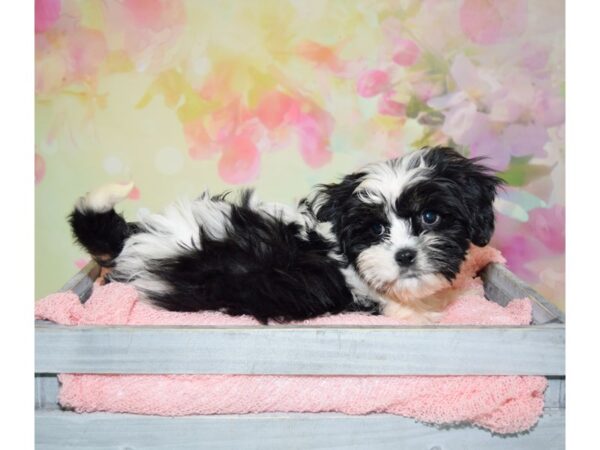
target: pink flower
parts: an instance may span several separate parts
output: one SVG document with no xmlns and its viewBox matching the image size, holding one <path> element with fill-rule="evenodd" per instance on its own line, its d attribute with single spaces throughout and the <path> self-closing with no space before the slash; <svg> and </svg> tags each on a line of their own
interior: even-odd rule
<svg viewBox="0 0 600 450">
<path fill-rule="evenodd" d="M 452 94 L 452 97 L 446 96 L 431 100 L 428 104 L 436 109 L 444 111 L 445 119 L 441 130 L 458 144 L 468 146 L 481 134 L 485 132 L 489 127 L 485 115 L 478 112 L 475 104 L 469 100 L 466 96 L 458 94 Z M 446 99 L 451 100 L 446 103 Z"/>
<path fill-rule="evenodd" d="M 385 95 L 379 100 L 378 110 L 380 114 L 392 116 L 404 117 L 406 114 L 406 104 L 391 99 L 389 95 Z"/>
<path fill-rule="evenodd" d="M 462 54 L 454 59 L 450 72 L 457 87 L 456 91 L 431 99 L 426 103 L 431 107 L 443 112 L 445 118 L 441 130 L 458 144 L 469 148 L 471 156 L 482 156 L 488 158 L 487 163 L 496 170 L 503 170 L 507 168 L 512 156 L 546 156 L 545 146 L 550 139 L 546 127 L 552 124 L 560 124 L 564 119 L 564 104 L 557 100 L 545 86 L 533 84 L 531 79 L 520 72 L 511 72 L 500 80 L 495 79 L 490 73 L 475 65 Z"/>
<path fill-rule="evenodd" d="M 35 33 L 42 33 L 51 28 L 60 16 L 61 8 L 61 0 L 35 0 Z"/>
<path fill-rule="evenodd" d="M 51 92 L 61 88 L 68 79 L 68 59 L 63 53 L 62 49 L 58 50 L 53 49 L 45 35 L 38 34 L 35 38 L 36 42 L 35 80 L 35 91 L 39 94 L 43 94 Z"/>
<path fill-rule="evenodd" d="M 486 165 L 495 170 L 500 171 L 508 168 L 511 158 L 510 154 L 503 145 L 502 141 L 495 135 L 491 133 L 486 133 L 478 136 L 477 138 L 469 147 L 471 157 L 484 157 Z"/>
<path fill-rule="evenodd" d="M 552 95 L 547 92 L 542 92 L 534 101 L 533 105 L 531 105 L 532 116 L 535 117 L 538 122 L 547 127 L 554 127 L 563 124 L 565 120 L 565 103 L 564 99 Z"/>
<path fill-rule="evenodd" d="M 36 93 L 48 93 L 74 82 L 94 80 L 108 56 L 108 49 L 104 34 L 96 30 L 76 26 L 61 31 L 61 39 L 56 39 L 49 36 L 40 34 L 36 35 Z"/>
<path fill-rule="evenodd" d="M 565 208 L 561 204 L 548 208 L 534 208 L 528 211 L 528 222 L 521 222 L 501 214 L 496 215 L 497 219 L 496 230 L 491 244 L 500 250 L 506 259 L 508 267 L 516 274 L 528 282 L 535 283 L 539 281 L 539 271 L 535 271 L 535 266 L 541 261 L 563 255 L 565 248 Z"/>
<path fill-rule="evenodd" d="M 529 219 L 527 226 L 530 235 L 535 236 L 538 240 L 544 244 L 546 248 L 555 253 L 564 253 L 565 249 L 565 208 L 561 205 L 556 205 L 549 208 L 537 208 L 529 211 Z"/>
<path fill-rule="evenodd" d="M 527 25 L 527 5 L 526 0 L 464 0 L 460 8 L 459 15 L 460 26 L 468 38 L 477 44 L 486 45 L 494 44 L 512 36 L 518 35 L 524 31 Z"/>
<path fill-rule="evenodd" d="M 402 21 L 392 15 L 388 15 L 386 18 L 381 21 L 380 26 L 380 30 L 386 42 L 397 42 L 403 39 L 402 35 L 403 27 Z"/>
<path fill-rule="evenodd" d="M 396 46 L 396 50 L 393 57 L 393 61 L 397 64 L 401 66 L 410 66 L 414 64 L 418 59 L 420 55 L 420 50 L 417 46 L 412 40 L 404 39 L 398 39 Z"/>
<path fill-rule="evenodd" d="M 185 123 L 183 126 L 184 135 L 188 146 L 188 153 L 191 158 L 195 160 L 202 159 L 208 159 L 218 151 L 205 129 L 202 118 L 200 118 L 193 121 Z"/>
<path fill-rule="evenodd" d="M 514 101 L 509 94 L 505 96 L 500 97 L 490 105 L 489 117 L 491 121 L 508 123 L 516 121 L 524 114 L 524 107 L 518 102 Z"/>
<path fill-rule="evenodd" d="M 411 83 L 413 92 L 420 101 L 426 102 L 432 98 L 441 95 L 443 92 L 443 87 L 441 83 L 437 81 L 425 78 L 423 78 L 418 80 Z"/>
<path fill-rule="evenodd" d="M 533 72 L 543 70 L 547 64 L 550 52 L 548 48 L 526 42 L 521 48 L 520 53 L 520 58 L 519 62 L 521 66 Z"/>
<path fill-rule="evenodd" d="M 515 234 L 509 241 L 496 244 L 495 246 L 499 249 L 507 261 L 507 267 L 514 273 L 528 282 L 535 282 L 539 279 L 537 273 L 528 268 L 528 263 L 539 259 L 542 255 L 542 251 L 541 246 L 527 235 Z"/>
<path fill-rule="evenodd" d="M 105 8 L 106 34 L 120 36 L 121 45 L 123 49 L 139 71 L 149 71 L 157 73 L 167 70 L 178 64 L 179 60 L 173 51 L 184 31 L 186 20 L 186 12 L 182 0 L 124 0 L 116 6 Z"/>
<path fill-rule="evenodd" d="M 249 136 L 245 134 L 241 134 L 234 137 L 227 148 L 222 154 L 218 164 L 218 171 L 221 178 L 228 183 L 233 184 L 243 184 L 254 180 L 258 176 L 260 165 L 260 154 L 256 146 Z"/>
<path fill-rule="evenodd" d="M 215 100 L 224 93 L 229 92 L 229 87 L 231 75 L 231 70 L 227 67 L 222 67 L 221 65 L 217 65 L 206 77 L 206 78 L 199 88 L 198 92 L 201 98 L 208 101 Z M 219 97 L 219 101 L 223 102 L 223 99 Z"/>
<path fill-rule="evenodd" d="M 217 143 L 224 143 L 232 137 L 236 132 L 238 127 L 242 121 L 242 107 L 238 98 L 222 108 L 213 112 L 207 116 L 204 122 L 204 127 L 211 140 Z"/>
<path fill-rule="evenodd" d="M 489 93 L 498 81 L 480 68 L 474 65 L 472 61 L 463 54 L 459 54 L 454 59 L 450 69 L 450 73 L 459 90 L 467 93 L 469 97 L 476 99 L 481 98 L 484 94 Z"/>
<path fill-rule="evenodd" d="M 74 80 L 80 80 L 96 74 L 100 66 L 104 61 L 108 54 L 107 44 L 102 33 L 96 30 L 85 28 L 79 28 L 68 34 L 67 47 L 69 72 Z"/>
<path fill-rule="evenodd" d="M 36 185 L 40 183 L 44 177 L 46 172 L 46 164 L 44 159 L 41 155 L 36 153 L 35 156 L 35 183 Z"/>
<path fill-rule="evenodd" d="M 321 167 L 330 161 L 332 156 L 328 147 L 329 143 L 329 137 L 333 128 L 333 119 L 326 111 L 315 111 L 309 113 L 299 112 L 295 123 L 300 145 L 300 152 L 302 157 L 306 164 L 313 168 L 317 168 Z"/>
<path fill-rule="evenodd" d="M 505 128 L 502 134 L 502 141 L 507 152 L 515 156 L 526 156 L 530 155 L 537 156 L 544 156 L 546 153 L 544 149 L 545 144 L 549 141 L 549 137 L 545 128 L 539 125 L 532 124 L 532 125 L 512 124 Z"/>
<path fill-rule="evenodd" d="M 164 13 L 164 6 L 162 0 L 124 0 L 123 5 L 129 16 L 131 21 L 139 28 L 148 28 L 156 31 L 160 31 L 162 23 L 162 19 L 161 17 Z"/>
<path fill-rule="evenodd" d="M 531 76 L 520 71 L 516 71 L 507 73 L 501 80 L 495 80 L 496 85 L 494 89 L 490 89 L 482 96 L 481 101 L 482 107 L 490 110 L 490 116 L 491 120 L 508 123 L 518 121 L 527 116 L 537 96 L 543 93 L 541 87 L 537 87 L 532 81 Z"/>
<path fill-rule="evenodd" d="M 337 55 L 338 49 L 335 47 L 329 47 L 313 41 L 304 41 L 298 45 L 297 50 L 298 54 L 302 57 L 313 62 L 318 66 L 327 68 L 334 71 L 338 71 L 342 69 L 343 65 Z"/>
<path fill-rule="evenodd" d="M 389 85 L 389 77 L 386 72 L 379 70 L 372 70 L 364 73 L 359 79 L 357 83 L 357 90 L 359 95 L 363 97 L 372 97 L 381 93 L 387 89 Z"/>
<path fill-rule="evenodd" d="M 272 130 L 278 127 L 283 123 L 290 120 L 289 116 L 294 114 L 294 112 L 298 110 L 299 107 L 296 100 L 289 96 L 279 91 L 271 91 L 262 98 L 256 110 L 256 114 L 259 119 L 268 129 Z"/>
<path fill-rule="evenodd" d="M 501 214 L 496 214 L 496 231 L 492 240 L 491 245 L 500 250 L 507 261 L 507 265 L 510 270 L 518 276 L 530 283 L 534 283 L 538 281 L 538 274 L 530 269 L 529 264 L 547 255 L 543 245 L 526 231 L 526 223 L 520 222 Z"/>
</svg>

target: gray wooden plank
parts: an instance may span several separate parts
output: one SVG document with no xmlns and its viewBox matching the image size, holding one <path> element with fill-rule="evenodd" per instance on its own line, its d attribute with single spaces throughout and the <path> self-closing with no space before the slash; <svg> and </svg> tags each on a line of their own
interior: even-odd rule
<svg viewBox="0 0 600 450">
<path fill-rule="evenodd" d="M 91 293 L 94 281 L 97 279 L 100 273 L 100 266 L 92 260 L 68 281 L 59 291 L 61 292 L 72 291 L 79 296 L 82 301 L 86 301 Z"/>
<path fill-rule="evenodd" d="M 411 419 L 390 415 L 351 416 L 331 413 L 311 414 L 252 414 L 240 416 L 191 416 L 174 418 L 100 413 L 84 414 L 38 411 L 35 418 L 36 448 L 42 450 L 67 449 L 87 450 L 98 449 L 163 449 L 167 450 L 192 449 L 250 449 L 273 450 L 311 449 L 436 450 L 498 450 L 502 449 L 555 450 L 564 449 L 565 417 L 563 410 L 546 411 L 537 425 L 529 432 L 506 436 L 494 435 L 487 431 L 468 426 L 442 428 L 419 423 Z"/>
<path fill-rule="evenodd" d="M 433 375 L 565 375 L 564 356 L 565 334 L 564 325 L 502 327 L 444 326 L 414 327 L 324 327 L 274 326 L 262 327 L 143 327 L 121 326 L 99 327 L 69 327 L 38 321 L 35 332 L 35 372 L 40 373 L 208 373 L 261 374 L 336 374 L 359 375 L 380 374 Z"/>
<path fill-rule="evenodd" d="M 548 323 L 565 323 L 565 317 L 563 312 L 511 272 L 503 265 L 494 263 L 487 266 L 480 274 L 484 282 L 486 297 L 504 306 L 512 299 L 517 298 L 529 297 L 533 303 L 533 323 L 540 325 Z"/>
<path fill-rule="evenodd" d="M 58 409 L 58 401 L 59 383 L 56 374 L 35 374 L 35 409 L 45 409 L 47 410 Z"/>
<path fill-rule="evenodd" d="M 565 408 L 565 377 L 548 377 L 548 386 L 544 394 L 544 408 Z"/>
</svg>

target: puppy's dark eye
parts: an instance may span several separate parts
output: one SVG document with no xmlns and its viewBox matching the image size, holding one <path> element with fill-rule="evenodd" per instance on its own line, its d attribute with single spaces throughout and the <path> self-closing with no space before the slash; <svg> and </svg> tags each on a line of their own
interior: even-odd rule
<svg viewBox="0 0 600 450">
<path fill-rule="evenodd" d="M 385 232 L 385 226 L 382 224 L 379 223 L 371 225 L 371 229 L 372 233 L 377 236 L 382 236 Z"/>
<path fill-rule="evenodd" d="M 428 226 L 432 226 L 438 224 L 441 218 L 440 215 L 433 211 L 429 210 L 424 210 L 421 215 L 421 219 L 422 223 Z"/>
</svg>

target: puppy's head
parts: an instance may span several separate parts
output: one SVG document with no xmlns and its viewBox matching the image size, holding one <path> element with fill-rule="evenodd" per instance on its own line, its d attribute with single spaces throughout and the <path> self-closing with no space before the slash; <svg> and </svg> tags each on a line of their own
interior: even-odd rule
<svg viewBox="0 0 600 450">
<path fill-rule="evenodd" d="M 467 159 L 450 148 L 427 148 L 394 160 L 368 165 L 359 172 L 346 176 L 339 184 L 322 185 L 313 201 L 313 208 L 319 220 L 331 222 L 342 251 L 361 277 L 373 290 L 392 300 L 404 302 L 425 297 L 451 284 L 465 258 L 470 243 L 484 247 L 491 238 L 494 228 L 493 201 L 501 181 L 476 159 Z"/>
</svg>

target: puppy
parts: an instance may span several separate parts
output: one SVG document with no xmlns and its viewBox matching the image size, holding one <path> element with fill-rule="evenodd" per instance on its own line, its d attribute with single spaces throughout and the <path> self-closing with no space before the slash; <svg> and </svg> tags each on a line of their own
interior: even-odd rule
<svg viewBox="0 0 600 450">
<path fill-rule="evenodd" d="M 426 148 L 397 159 L 371 164 L 333 184 L 320 185 L 294 208 L 258 200 L 251 191 L 242 191 L 237 201 L 230 200 L 227 195 L 211 196 L 205 192 L 193 201 L 181 200 L 167 207 L 162 214 L 146 214 L 136 223 L 129 223 L 112 208 L 127 196 L 134 185 L 110 185 L 92 192 L 79 199 L 69 219 L 75 238 L 100 265 L 111 268 L 107 280 L 133 284 L 143 298 L 159 307 L 174 311 L 219 311 L 232 315 L 250 314 L 262 323 L 295 321 L 346 311 L 362 311 L 407 319 L 417 323 L 433 323 L 452 297 L 449 289 L 467 255 L 469 245 L 486 246 L 494 230 L 493 201 L 501 181 L 476 159 L 468 159 L 449 148 Z"/>
</svg>

